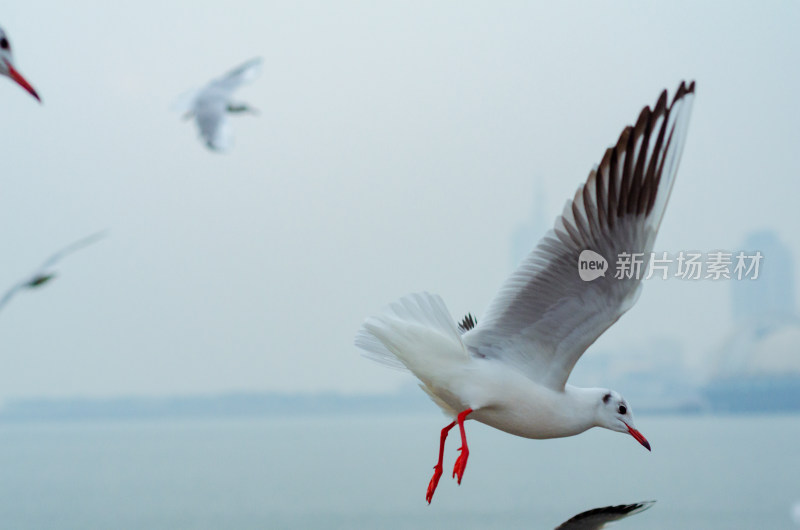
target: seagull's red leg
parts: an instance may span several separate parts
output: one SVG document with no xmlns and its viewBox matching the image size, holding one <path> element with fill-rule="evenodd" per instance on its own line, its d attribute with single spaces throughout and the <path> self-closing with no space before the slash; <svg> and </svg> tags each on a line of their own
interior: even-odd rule
<svg viewBox="0 0 800 530">
<path fill-rule="evenodd" d="M 474 411 L 470 408 L 469 408 L 459 413 L 456 420 L 459 426 L 462 442 L 462 447 L 459 448 L 460 454 L 456 461 L 453 473 L 453 477 L 457 477 L 459 486 L 460 485 L 466 465 L 469 454 L 465 432 L 464 421 L 469 414 Z"/>
<path fill-rule="evenodd" d="M 426 495 L 426 499 L 429 505 L 430 504 L 434 493 L 440 478 L 443 472 L 443 453 L 446 439 L 450 430 L 455 426 L 456 422 L 454 421 L 442 429 L 440 437 L 440 447 L 439 451 L 438 462 L 434 467 L 434 474 L 429 483 Z"/>
</svg>

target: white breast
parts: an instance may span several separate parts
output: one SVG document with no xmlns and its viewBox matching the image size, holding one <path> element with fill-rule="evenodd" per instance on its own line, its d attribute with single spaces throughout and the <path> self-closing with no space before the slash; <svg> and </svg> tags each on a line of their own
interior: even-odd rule
<svg viewBox="0 0 800 530">
<path fill-rule="evenodd" d="M 489 359 L 475 359 L 449 380 L 447 392 L 440 396 L 435 389 L 430 389 L 453 409 L 460 410 L 471 408 L 475 411 L 469 417 L 490 426 L 517 436 L 536 439 L 544 439 L 576 435 L 595 426 L 595 400 L 583 390 L 567 385 L 564 391 L 556 391 L 536 383 L 504 363 Z M 453 396 L 459 396 L 458 402 L 453 402 Z"/>
</svg>

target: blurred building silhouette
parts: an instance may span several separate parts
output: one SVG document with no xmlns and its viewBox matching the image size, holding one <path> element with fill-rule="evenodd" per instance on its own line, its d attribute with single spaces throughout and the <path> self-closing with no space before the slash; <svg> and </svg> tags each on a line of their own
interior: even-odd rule
<svg viewBox="0 0 800 530">
<path fill-rule="evenodd" d="M 800 410 L 800 324 L 795 303 L 794 276 L 794 262 L 791 252 L 779 239 L 773 231 L 762 231 L 748 236 L 742 249 L 747 253 L 761 252 L 763 256 L 757 280 L 731 280 L 732 329 L 714 355 L 714 362 L 704 393 L 712 410 L 736 412 L 759 412 Z"/>
<path fill-rule="evenodd" d="M 554 219 L 549 219 L 546 213 L 546 197 L 540 183 L 535 194 L 533 205 L 529 218 L 524 222 L 519 224 L 515 229 L 512 235 L 510 260 L 512 269 L 516 268 L 520 263 L 533 249 L 538 242 L 552 226 Z"/>
<path fill-rule="evenodd" d="M 647 340 L 628 344 L 624 347 L 613 351 L 598 350 L 582 357 L 580 362 L 576 364 L 570 379 L 571 384 L 587 387 L 611 388 L 621 393 L 634 408 L 634 412 L 670 412 L 679 411 L 692 412 L 702 409 L 703 403 L 698 391 L 698 381 L 693 380 L 685 362 L 685 351 L 682 343 L 674 338 L 665 336 L 655 336 Z"/>
<path fill-rule="evenodd" d="M 759 321 L 772 325 L 791 322 L 796 316 L 794 281 L 794 261 L 790 251 L 778 238 L 774 231 L 760 231 L 747 237 L 741 250 L 748 254 L 759 250 L 763 257 L 759 271 L 759 277 L 755 280 L 741 280 L 731 282 L 732 315 L 735 325 L 748 322 Z"/>
</svg>

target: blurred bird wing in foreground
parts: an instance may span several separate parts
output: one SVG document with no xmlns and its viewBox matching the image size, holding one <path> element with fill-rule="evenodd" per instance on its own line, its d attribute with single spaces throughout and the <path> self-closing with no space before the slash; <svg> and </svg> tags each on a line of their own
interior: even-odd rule
<svg viewBox="0 0 800 530">
<path fill-rule="evenodd" d="M 556 528 L 555 530 L 598 530 L 604 528 L 607 523 L 613 522 L 647 510 L 654 505 L 656 501 L 645 501 L 638 503 L 623 505 L 608 506 L 594 509 L 583 512 L 573 517 Z"/>
</svg>

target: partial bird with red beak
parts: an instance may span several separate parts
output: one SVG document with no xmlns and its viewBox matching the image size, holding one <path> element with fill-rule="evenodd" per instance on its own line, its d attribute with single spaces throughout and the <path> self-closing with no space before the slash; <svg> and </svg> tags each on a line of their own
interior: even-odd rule
<svg viewBox="0 0 800 530">
<path fill-rule="evenodd" d="M 10 77 L 14 81 L 27 91 L 41 103 L 41 98 L 32 86 L 18 71 L 14 63 L 13 55 L 11 45 L 6 33 L 1 27 L 0 29 L 0 74 Z"/>
</svg>

